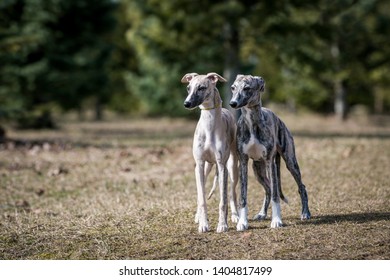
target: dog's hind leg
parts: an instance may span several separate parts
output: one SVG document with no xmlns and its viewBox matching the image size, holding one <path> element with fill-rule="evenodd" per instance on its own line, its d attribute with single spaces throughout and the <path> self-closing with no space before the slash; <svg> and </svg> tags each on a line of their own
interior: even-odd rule
<svg viewBox="0 0 390 280">
<path fill-rule="evenodd" d="M 308 201 L 308 196 L 306 190 L 306 188 L 302 181 L 301 176 L 300 170 L 295 154 L 294 149 L 293 147 L 289 150 L 293 152 L 289 153 L 285 153 L 283 156 L 286 163 L 286 166 L 289 171 L 292 175 L 296 182 L 298 186 L 298 191 L 300 195 L 302 205 L 301 220 L 305 220 L 310 219 L 311 215 L 309 210 Z"/>
<path fill-rule="evenodd" d="M 252 165 L 254 174 L 257 180 L 263 187 L 265 192 L 265 196 L 263 202 L 263 204 L 259 212 L 252 218 L 255 220 L 263 220 L 266 218 L 271 196 L 271 191 L 269 183 L 269 181 L 266 176 L 266 169 L 265 162 L 263 161 L 253 161 Z"/>
<path fill-rule="evenodd" d="M 280 159 L 281 157 L 279 153 L 277 153 L 275 157 L 276 169 L 276 173 L 278 185 L 279 194 L 281 199 L 282 200 L 286 203 L 288 203 L 288 201 L 287 197 L 285 197 L 282 191 L 281 185 L 281 181 L 280 164 L 281 160 Z"/>
<path fill-rule="evenodd" d="M 218 185 L 218 168 L 216 168 L 215 175 L 213 180 L 213 184 L 208 196 L 207 199 L 210 199 L 214 193 L 215 190 L 217 185 Z M 212 163 L 206 162 L 205 167 L 205 180 L 207 181 L 208 176 L 212 169 L 213 165 Z"/>
<path fill-rule="evenodd" d="M 227 201 L 228 175 L 228 171 L 225 164 L 218 162 L 217 165 L 218 170 L 219 188 L 220 193 L 219 214 L 219 220 L 217 228 L 218 233 L 227 231 L 228 230 L 227 219 L 228 208 Z"/>
</svg>

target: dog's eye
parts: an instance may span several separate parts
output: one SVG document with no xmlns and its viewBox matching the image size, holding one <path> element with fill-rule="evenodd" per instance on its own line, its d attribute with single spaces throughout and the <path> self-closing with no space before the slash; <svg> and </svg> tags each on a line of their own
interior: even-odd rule
<svg viewBox="0 0 390 280">
<path fill-rule="evenodd" d="M 187 88 L 187 92 L 191 91 L 190 90 L 190 86 L 188 84 Z"/>
<path fill-rule="evenodd" d="M 231 90 L 233 91 L 237 88 L 235 86 L 231 86 Z"/>
<path fill-rule="evenodd" d="M 206 90 L 206 87 L 202 86 L 201 87 L 200 86 L 198 90 L 200 91 L 202 91 Z"/>
<path fill-rule="evenodd" d="M 250 90 L 250 87 L 249 86 L 245 86 L 244 89 L 246 91 Z"/>
</svg>

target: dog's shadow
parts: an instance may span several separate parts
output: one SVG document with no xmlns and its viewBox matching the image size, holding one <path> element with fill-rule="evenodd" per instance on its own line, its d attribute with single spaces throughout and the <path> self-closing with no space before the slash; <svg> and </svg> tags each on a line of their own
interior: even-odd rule
<svg viewBox="0 0 390 280">
<path fill-rule="evenodd" d="M 316 225 L 331 224 L 343 222 L 362 223 L 377 221 L 390 221 L 390 212 L 372 212 L 370 213 L 353 213 L 329 215 L 325 215 L 315 216 L 310 219 L 311 220 L 305 221 L 299 221 L 300 224 L 307 224 Z"/>
<path fill-rule="evenodd" d="M 314 216 L 309 220 L 305 220 L 303 221 L 298 218 L 287 218 L 282 221 L 284 221 L 283 228 L 287 228 L 294 225 L 322 225 L 339 223 L 344 222 L 349 222 L 359 224 L 370 222 L 381 221 L 390 221 L 390 212 L 372 212 L 370 213 L 351 213 L 347 214 L 327 215 L 322 215 Z M 249 229 L 250 230 L 268 229 L 269 227 L 270 218 L 267 218 L 264 220 L 251 219 Z"/>
</svg>

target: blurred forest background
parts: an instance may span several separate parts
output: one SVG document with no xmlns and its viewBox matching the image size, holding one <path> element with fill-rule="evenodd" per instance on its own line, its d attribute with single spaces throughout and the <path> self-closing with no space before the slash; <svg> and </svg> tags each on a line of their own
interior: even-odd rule
<svg viewBox="0 0 390 280">
<path fill-rule="evenodd" d="M 54 127 L 52 115 L 76 111 L 81 119 L 87 110 L 93 110 L 95 119 L 102 119 L 106 110 L 126 114 L 148 116 L 193 116 L 182 105 L 186 92 L 179 79 L 187 72 L 218 72 L 230 81 L 221 87 L 226 100 L 230 95 L 230 86 L 237 73 L 259 75 L 265 78 L 267 85 L 267 101 L 281 103 L 291 110 L 305 109 L 326 114 L 334 114 L 341 120 L 346 119 L 351 109 L 358 105 L 372 115 L 390 113 L 390 1 L 382 0 L 309 0 L 248 1 L 230 0 L 179 0 L 175 1 L 147 0 L 0 0 L 0 121 L 12 121 L 22 127 Z"/>
</svg>

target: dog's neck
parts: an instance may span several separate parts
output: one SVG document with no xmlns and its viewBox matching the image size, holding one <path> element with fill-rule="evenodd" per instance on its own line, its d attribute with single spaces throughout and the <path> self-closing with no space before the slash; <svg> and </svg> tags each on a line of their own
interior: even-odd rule
<svg viewBox="0 0 390 280">
<path fill-rule="evenodd" d="M 262 106 L 261 92 L 257 92 L 255 93 L 254 93 L 252 98 L 253 98 L 245 107 L 249 108 L 250 109 L 257 110 L 261 110 Z"/>
<path fill-rule="evenodd" d="M 203 102 L 199 107 L 202 111 L 208 111 L 212 110 L 221 109 L 222 105 L 222 101 L 218 91 L 215 87 L 213 91 L 213 92 L 208 99 Z"/>
<path fill-rule="evenodd" d="M 262 107 L 262 103 L 261 100 L 255 103 L 246 105 L 244 108 L 248 108 L 248 109 L 256 111 L 260 111 Z"/>
<path fill-rule="evenodd" d="M 263 116 L 262 113 L 262 105 L 261 94 L 260 91 L 256 97 L 252 100 L 245 106 L 241 109 L 243 115 L 248 121 L 249 122 L 258 123 L 258 124 L 262 123 Z"/>
<path fill-rule="evenodd" d="M 222 101 L 220 97 L 219 93 L 217 89 L 215 89 L 208 99 L 199 106 L 201 109 L 200 121 L 205 129 L 205 133 L 207 134 L 211 133 L 212 134 L 216 133 L 217 130 L 222 127 Z"/>
<path fill-rule="evenodd" d="M 257 124 L 260 125 L 264 122 L 263 117 L 263 112 L 261 102 L 259 103 L 247 106 L 241 108 L 242 115 L 247 121 L 249 123 L 253 125 Z"/>
</svg>

